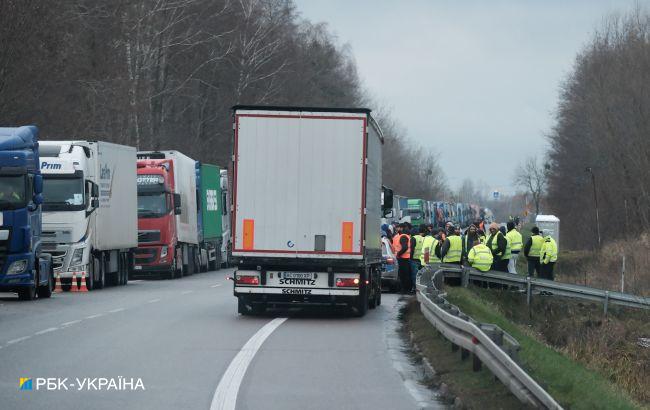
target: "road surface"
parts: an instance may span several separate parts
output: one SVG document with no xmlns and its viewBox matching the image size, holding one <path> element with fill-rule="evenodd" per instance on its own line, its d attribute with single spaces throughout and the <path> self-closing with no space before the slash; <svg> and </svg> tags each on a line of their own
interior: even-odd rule
<svg viewBox="0 0 650 410">
<path fill-rule="evenodd" d="M 48 300 L 21 303 L 11 294 L 0 295 L 0 409 L 46 408 L 51 409 L 217 409 L 412 409 L 436 407 L 434 393 L 417 384 L 417 373 L 403 353 L 403 345 L 396 332 L 399 303 L 397 295 L 383 294 L 383 305 L 361 318 L 281 311 L 261 317 L 238 316 L 231 283 L 226 278 L 231 271 L 221 270 L 175 280 L 130 281 L 127 287 L 109 288 L 84 294 L 62 293 Z M 19 390 L 19 378 L 32 378 L 32 390 Z"/>
</svg>

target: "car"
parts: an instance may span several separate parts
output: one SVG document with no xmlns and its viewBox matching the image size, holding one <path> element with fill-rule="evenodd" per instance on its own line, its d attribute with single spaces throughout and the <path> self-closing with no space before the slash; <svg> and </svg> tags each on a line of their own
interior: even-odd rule
<svg viewBox="0 0 650 410">
<path fill-rule="evenodd" d="M 393 252 L 391 244 L 387 237 L 381 237 L 382 247 L 382 255 L 383 259 L 381 276 L 382 288 L 386 287 L 391 291 L 396 291 L 399 289 L 400 285 L 398 274 L 397 261 L 395 254 Z"/>
</svg>

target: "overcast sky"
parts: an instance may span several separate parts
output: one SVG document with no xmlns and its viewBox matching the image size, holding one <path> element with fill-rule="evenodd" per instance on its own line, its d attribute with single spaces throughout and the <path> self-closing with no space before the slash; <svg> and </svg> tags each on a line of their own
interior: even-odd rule
<svg viewBox="0 0 650 410">
<path fill-rule="evenodd" d="M 530 155 L 543 155 L 547 145 L 544 136 L 552 127 L 560 83 L 571 71 L 576 55 L 588 41 L 605 16 L 613 12 L 630 10 L 634 3 L 629 0 L 580 0 L 512 1 L 360 0 L 294 0 L 302 16 L 314 22 L 326 22 L 341 44 L 350 44 L 363 83 L 380 103 L 391 106 L 396 117 L 406 128 L 410 137 L 425 146 L 434 146 L 438 151 L 450 185 L 455 188 L 465 177 L 483 181 L 486 189 L 511 193 L 514 170 L 519 160 Z"/>
</svg>

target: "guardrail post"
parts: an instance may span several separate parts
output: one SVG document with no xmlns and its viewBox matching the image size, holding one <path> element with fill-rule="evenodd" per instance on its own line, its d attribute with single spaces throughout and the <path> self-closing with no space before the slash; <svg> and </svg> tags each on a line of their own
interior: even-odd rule
<svg viewBox="0 0 650 410">
<path fill-rule="evenodd" d="M 461 348 L 461 359 L 462 361 L 466 360 L 469 356 L 469 351 L 463 348 Z"/>
<path fill-rule="evenodd" d="M 476 372 L 480 371 L 482 367 L 482 363 L 478 356 L 474 353 L 472 354 L 473 358 L 473 366 L 472 368 L 474 372 Z"/>
<path fill-rule="evenodd" d="M 608 309 L 609 295 L 609 291 L 605 291 L 604 311 L 604 315 L 607 316 L 608 314 Z"/>
<path fill-rule="evenodd" d="M 457 352 L 459 350 L 459 346 L 455 344 L 452 341 L 451 346 L 451 351 L 453 352 Z"/>
<path fill-rule="evenodd" d="M 462 273 L 462 277 L 461 281 L 462 287 L 463 287 L 467 288 L 469 283 L 469 268 L 463 268 Z"/>
</svg>

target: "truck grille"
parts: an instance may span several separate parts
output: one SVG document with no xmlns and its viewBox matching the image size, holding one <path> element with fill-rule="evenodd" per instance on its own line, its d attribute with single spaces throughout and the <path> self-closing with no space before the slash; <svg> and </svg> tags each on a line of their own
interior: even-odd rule
<svg viewBox="0 0 650 410">
<path fill-rule="evenodd" d="M 141 230 L 142 231 L 138 231 L 138 243 L 148 243 L 159 242 L 161 237 L 160 231 L 156 230 L 145 231 Z"/>
<path fill-rule="evenodd" d="M 50 251 L 46 251 L 52 255 L 52 259 L 53 269 L 56 270 L 61 270 L 64 264 L 65 257 L 67 253 L 67 250 L 59 251 L 54 250 Z"/>
<path fill-rule="evenodd" d="M 157 252 L 156 248 L 139 248 L 134 251 L 135 259 L 135 263 L 138 264 L 151 263 L 156 260 Z"/>
</svg>

